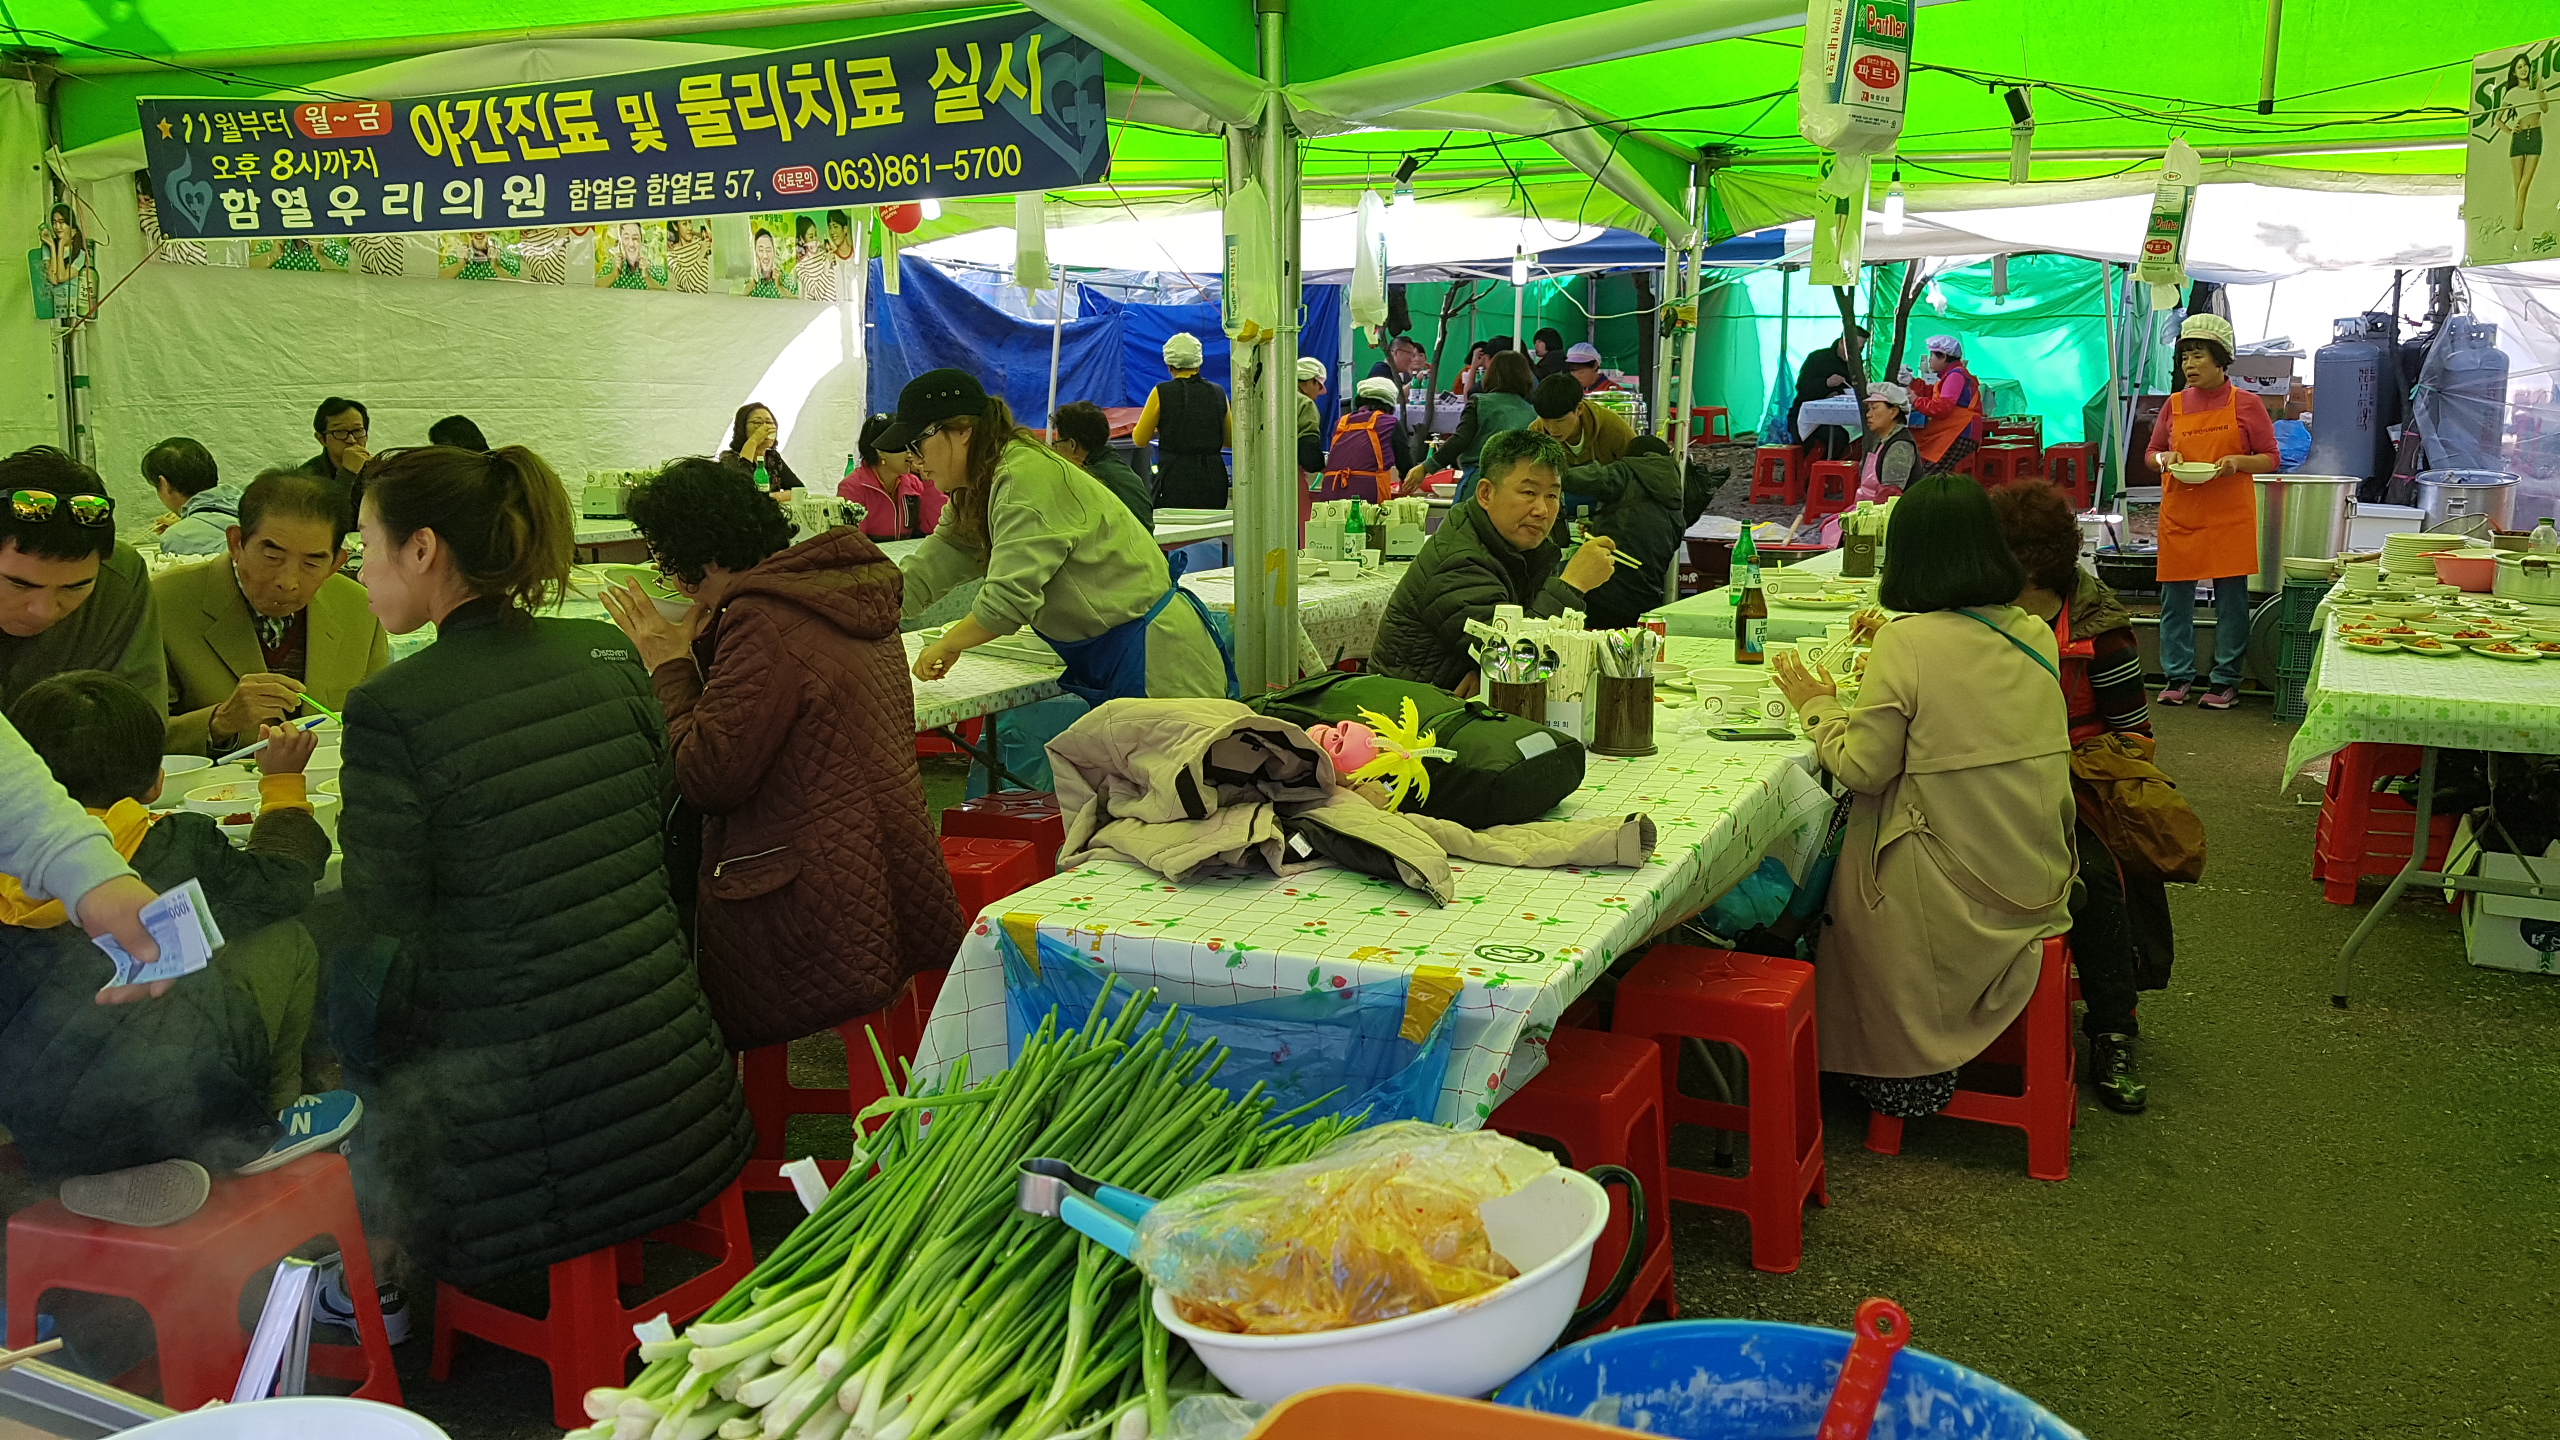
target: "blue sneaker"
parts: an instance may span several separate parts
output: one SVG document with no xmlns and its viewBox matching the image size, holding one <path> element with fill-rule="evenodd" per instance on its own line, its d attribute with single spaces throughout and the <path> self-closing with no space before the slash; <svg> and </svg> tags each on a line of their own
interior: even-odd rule
<svg viewBox="0 0 2560 1440">
<path fill-rule="evenodd" d="M 315 1095 L 306 1095 L 278 1115 L 281 1132 L 265 1153 L 237 1169 L 236 1174 L 245 1176 L 267 1172 L 304 1156 L 336 1147 L 355 1128 L 364 1110 L 360 1098 L 352 1091 L 338 1090 Z"/>
</svg>

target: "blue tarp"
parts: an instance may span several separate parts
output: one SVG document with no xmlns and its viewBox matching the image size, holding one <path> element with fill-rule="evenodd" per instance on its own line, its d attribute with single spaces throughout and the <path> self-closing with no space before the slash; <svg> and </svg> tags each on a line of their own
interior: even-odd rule
<svg viewBox="0 0 2560 1440">
<path fill-rule="evenodd" d="M 967 370 L 1005 399 L 1022 425 L 1046 427 L 1052 326 L 1008 314 L 983 300 L 924 259 L 909 255 L 901 261 L 902 295 L 885 295 L 878 261 L 872 267 L 869 402 L 872 411 L 894 410 L 897 394 L 914 375 L 945 366 Z M 1167 374 L 1161 346 L 1174 333 L 1189 331 L 1203 342 L 1205 378 L 1230 389 L 1228 347 L 1217 304 L 1151 305 L 1124 303 L 1095 288 L 1078 291 L 1078 314 L 1058 340 L 1058 395 L 1061 403 L 1085 399 L 1106 407 L 1139 405 Z M 1345 287 L 1308 286 L 1301 352 L 1334 367 Z M 1322 407 L 1329 427 L 1336 399 L 1329 392 Z"/>
<path fill-rule="evenodd" d="M 899 391 L 916 375 L 942 366 L 966 370 L 1007 401 L 1020 423 L 1035 428 L 1047 427 L 1053 327 L 1007 315 L 969 292 L 926 261 L 910 256 L 901 261 L 902 295 L 888 296 L 882 288 L 880 261 L 871 268 L 870 313 L 873 318 L 868 389 L 873 412 L 894 410 Z M 1122 368 L 1121 315 L 1112 312 L 1069 321 L 1058 339 L 1058 392 L 1061 402 L 1090 398 L 1106 405 L 1121 404 Z"/>
<path fill-rule="evenodd" d="M 1106 404 L 1141 405 L 1155 385 L 1170 375 L 1162 357 L 1162 346 L 1172 335 L 1188 331 L 1203 343 L 1203 376 L 1232 394 L 1228 341 L 1221 327 L 1220 306 L 1214 302 L 1179 305 L 1125 304 L 1097 290 L 1081 291 L 1080 314 L 1087 316 L 1120 316 L 1125 371 L 1124 399 Z M 1323 361 L 1330 376 L 1337 362 L 1345 287 L 1338 285 L 1311 285 L 1303 288 L 1306 315 L 1299 339 L 1300 354 Z M 1331 384 L 1321 405 L 1328 433 L 1337 410 Z"/>
</svg>

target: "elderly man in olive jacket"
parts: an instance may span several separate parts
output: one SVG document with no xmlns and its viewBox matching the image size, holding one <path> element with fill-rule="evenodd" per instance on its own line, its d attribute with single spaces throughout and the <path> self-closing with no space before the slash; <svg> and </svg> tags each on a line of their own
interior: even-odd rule
<svg viewBox="0 0 2560 1440">
<path fill-rule="evenodd" d="M 1520 605 L 1529 616 L 1548 616 L 1585 608 L 1585 595 L 1614 574 L 1614 542 L 1596 536 L 1566 559 L 1553 531 L 1562 504 L 1565 449 L 1557 440 L 1533 430 L 1499 432 L 1484 443 L 1475 492 L 1455 506 L 1410 565 L 1383 615 L 1369 667 L 1376 672 L 1465 694 L 1474 694 L 1477 667 L 1465 625 L 1490 619 L 1498 605 Z"/>
</svg>

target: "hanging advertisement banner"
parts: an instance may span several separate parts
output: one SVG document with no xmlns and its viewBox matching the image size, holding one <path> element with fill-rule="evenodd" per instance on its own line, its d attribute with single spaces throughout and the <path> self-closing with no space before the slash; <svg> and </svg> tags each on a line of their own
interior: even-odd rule
<svg viewBox="0 0 2560 1440">
<path fill-rule="evenodd" d="M 2560 181 L 2544 174 L 2545 141 L 2560 125 L 2560 37 L 2483 53 L 2473 61 L 2464 192 L 2465 246 L 2463 264 L 2476 266 L 2560 258 Z"/>
<path fill-rule="evenodd" d="M 1913 7 L 1909 0 L 1809 0 L 1798 87 L 1799 133 L 1812 144 L 1841 153 L 1877 153 L 1893 147 L 1902 131 L 1913 41 Z"/>
<path fill-rule="evenodd" d="M 171 239 L 187 240 L 567 226 L 1048 190 L 1092 183 L 1108 173 L 1107 114 L 1100 51 L 1057 26 L 1015 14 L 643 72 L 404 99 L 281 100 L 143 99 L 139 106 L 159 224 Z"/>
</svg>

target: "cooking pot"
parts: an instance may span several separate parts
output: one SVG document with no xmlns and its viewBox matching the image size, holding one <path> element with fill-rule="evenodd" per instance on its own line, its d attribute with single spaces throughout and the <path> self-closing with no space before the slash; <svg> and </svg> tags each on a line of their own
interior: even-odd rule
<svg viewBox="0 0 2560 1440">
<path fill-rule="evenodd" d="M 2348 511 L 2361 481 L 2354 477 L 2311 475 L 2263 474 L 2255 477 L 2257 568 L 2250 581 L 2251 590 L 2268 594 L 2280 591 L 2284 580 L 2283 566 L 2286 558 L 2331 559 L 2344 548 L 2348 529 Z"/>
<path fill-rule="evenodd" d="M 2514 473 L 2479 470 L 2431 470 L 2417 476 L 2419 506 L 2429 531 L 2449 529 L 2443 522 L 2475 516 L 2486 516 L 2498 530 L 2512 529 L 2518 477 Z"/>
<path fill-rule="evenodd" d="M 2158 591 L 2156 548 L 2101 547 L 2095 554 L 2095 566 L 2098 577 L 2112 589 L 2120 593 L 2151 594 Z"/>
</svg>

